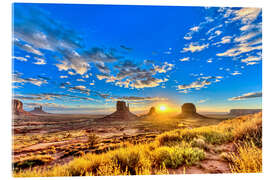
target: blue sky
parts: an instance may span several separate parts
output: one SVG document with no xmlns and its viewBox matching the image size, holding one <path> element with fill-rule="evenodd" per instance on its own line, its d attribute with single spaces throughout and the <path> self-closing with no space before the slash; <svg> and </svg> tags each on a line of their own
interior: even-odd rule
<svg viewBox="0 0 270 180">
<path fill-rule="evenodd" d="M 25 110 L 29 110 L 38 105 L 43 105 L 46 111 L 60 113 L 107 113 L 114 110 L 115 101 L 124 100 L 130 103 L 132 111 L 140 113 L 146 111 L 152 106 L 165 104 L 173 110 L 178 111 L 183 103 L 188 102 L 195 103 L 201 112 L 225 112 L 232 108 L 261 108 L 262 80 L 262 11 L 258 8 L 186 7 L 140 6 L 39 4 L 17 4 L 13 7 L 13 97 L 23 101 Z"/>
</svg>

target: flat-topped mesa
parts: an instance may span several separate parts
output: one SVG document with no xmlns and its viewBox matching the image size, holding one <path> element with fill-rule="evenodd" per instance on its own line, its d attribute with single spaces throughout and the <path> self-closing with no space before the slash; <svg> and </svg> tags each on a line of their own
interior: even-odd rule
<svg viewBox="0 0 270 180">
<path fill-rule="evenodd" d="M 251 114 L 253 114 L 257 113 L 262 112 L 262 109 L 231 109 L 229 113 L 229 115 L 236 116 Z"/>
<path fill-rule="evenodd" d="M 122 101 L 117 101 L 116 107 L 116 111 L 118 111 L 122 112 L 129 111 L 129 103 L 128 106 L 126 106 L 126 102 Z"/>
<path fill-rule="evenodd" d="M 196 108 L 194 104 L 190 103 L 186 103 L 182 105 L 182 114 L 184 114 L 191 115 L 196 113 Z"/>
<path fill-rule="evenodd" d="M 16 99 L 13 99 L 12 102 L 12 111 L 14 115 L 32 115 L 32 114 L 28 112 L 23 109 L 23 103 L 20 101 Z"/>
<path fill-rule="evenodd" d="M 208 118 L 204 116 L 197 113 L 196 110 L 196 106 L 192 103 L 186 103 L 184 104 L 183 104 L 181 108 L 182 110 L 181 114 L 176 117 L 180 118 Z"/>
<path fill-rule="evenodd" d="M 102 118 L 98 119 L 97 120 L 120 121 L 134 120 L 138 118 L 137 115 L 134 114 L 130 112 L 129 105 L 130 104 L 126 105 L 126 102 L 122 101 L 117 101 L 116 106 L 116 111 L 113 113 Z"/>
<path fill-rule="evenodd" d="M 31 113 L 36 114 L 49 114 L 47 112 L 43 111 L 42 106 L 38 106 L 40 107 L 34 107 L 34 110 L 30 111 Z"/>
</svg>

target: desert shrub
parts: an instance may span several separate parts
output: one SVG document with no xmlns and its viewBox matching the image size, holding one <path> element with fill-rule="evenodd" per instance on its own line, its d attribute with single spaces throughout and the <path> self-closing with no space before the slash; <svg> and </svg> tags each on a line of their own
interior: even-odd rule
<svg viewBox="0 0 270 180">
<path fill-rule="evenodd" d="M 88 136 L 88 144 L 90 148 L 91 146 L 91 148 L 95 146 L 98 142 L 98 138 L 99 138 L 96 134 L 92 133 L 91 132 Z"/>
<path fill-rule="evenodd" d="M 121 167 L 116 163 L 112 161 L 110 161 L 110 163 L 103 164 L 100 166 L 99 167 L 96 174 L 98 176 L 109 176 L 126 175 L 130 175 L 126 167 L 126 169 L 121 169 Z M 86 174 L 87 176 L 91 175 L 95 175 L 91 173 L 88 174 Z"/>
<path fill-rule="evenodd" d="M 209 149 L 206 143 L 204 142 L 206 141 L 202 138 L 196 138 L 198 139 L 193 139 L 190 143 L 190 144 L 192 147 L 196 147 L 207 150 Z"/>
<path fill-rule="evenodd" d="M 175 168 L 183 164 L 190 165 L 194 164 L 194 163 L 203 159 L 204 159 L 205 155 L 203 151 L 203 150 L 196 148 L 185 148 L 177 146 L 173 147 L 170 147 L 164 146 L 155 150 L 152 155 L 153 163 L 154 166 L 159 167 L 164 164 L 166 167 Z"/>
<path fill-rule="evenodd" d="M 204 127 L 192 129 L 188 129 L 176 130 L 164 133 L 158 136 L 157 139 L 161 147 L 162 145 L 171 146 L 176 145 L 183 141 L 190 142 L 194 139 L 197 139 L 203 137 L 204 141 L 208 143 L 215 144 L 221 144 L 225 142 L 231 141 L 233 137 L 231 132 L 227 131 L 223 131 L 216 128 L 217 127 L 211 126 L 213 127 Z"/>
<path fill-rule="evenodd" d="M 121 148 L 109 153 L 110 159 L 114 162 L 115 162 L 119 165 L 121 169 L 127 169 L 127 170 L 131 175 L 140 174 L 148 174 L 145 172 L 149 170 L 147 169 L 150 169 L 151 164 L 149 160 L 146 156 L 146 149 L 144 149 L 143 145 L 137 145 L 139 146 L 134 146 L 127 148 Z"/>
<path fill-rule="evenodd" d="M 50 162 L 54 160 L 55 159 L 51 156 L 49 155 L 33 155 L 29 157 L 27 157 L 20 159 L 20 161 L 13 163 L 13 167 L 15 171 L 20 171 L 18 170 L 23 169 L 33 167 L 39 165 L 43 165 Z"/>
<path fill-rule="evenodd" d="M 89 153 L 91 154 L 86 154 L 85 156 L 76 158 L 68 164 L 67 169 L 67 170 L 71 175 L 72 176 L 84 176 L 87 174 L 85 173 L 90 173 L 90 172 L 95 174 L 100 166 L 109 162 L 109 159 L 103 154 L 98 155 Z"/>
</svg>

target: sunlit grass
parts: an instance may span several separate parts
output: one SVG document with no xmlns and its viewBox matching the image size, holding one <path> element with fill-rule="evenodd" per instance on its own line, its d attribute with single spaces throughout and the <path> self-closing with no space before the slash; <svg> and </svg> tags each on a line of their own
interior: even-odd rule
<svg viewBox="0 0 270 180">
<path fill-rule="evenodd" d="M 243 145 L 238 145 L 236 153 L 231 153 L 231 156 L 229 157 L 231 161 L 230 167 L 232 172 L 235 173 L 258 173 L 262 172 L 262 149 L 259 148 L 254 145 L 254 143 L 246 143 Z"/>
<path fill-rule="evenodd" d="M 183 165 L 192 165 L 204 159 L 205 157 L 205 152 L 209 147 L 231 142 L 238 143 L 237 152 L 227 154 L 223 153 L 220 156 L 229 161 L 231 170 L 234 173 L 262 172 L 262 152 L 261 148 L 262 142 L 262 125 L 261 113 L 258 114 L 245 116 L 225 121 L 217 125 L 208 126 L 191 129 L 177 129 L 163 133 L 157 137 L 154 142 L 135 145 L 128 143 L 124 144 L 117 149 L 100 154 L 89 153 L 75 158 L 67 164 L 61 166 L 57 165 L 53 167 L 22 169 L 13 173 L 14 177 L 22 177 L 75 176 L 93 176 L 128 175 L 169 174 L 168 168 L 178 168 Z"/>
</svg>

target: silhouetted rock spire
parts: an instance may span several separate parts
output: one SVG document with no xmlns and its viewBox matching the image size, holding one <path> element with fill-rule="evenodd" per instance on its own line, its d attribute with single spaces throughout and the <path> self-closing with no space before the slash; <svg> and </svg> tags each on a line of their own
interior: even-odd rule
<svg viewBox="0 0 270 180">
<path fill-rule="evenodd" d="M 137 116 L 135 114 L 131 113 L 129 108 L 129 104 L 126 105 L 126 102 L 122 101 L 117 101 L 116 106 L 116 111 L 113 113 L 102 118 L 96 120 L 105 120 L 112 121 L 133 120 L 137 119 Z"/>
</svg>

